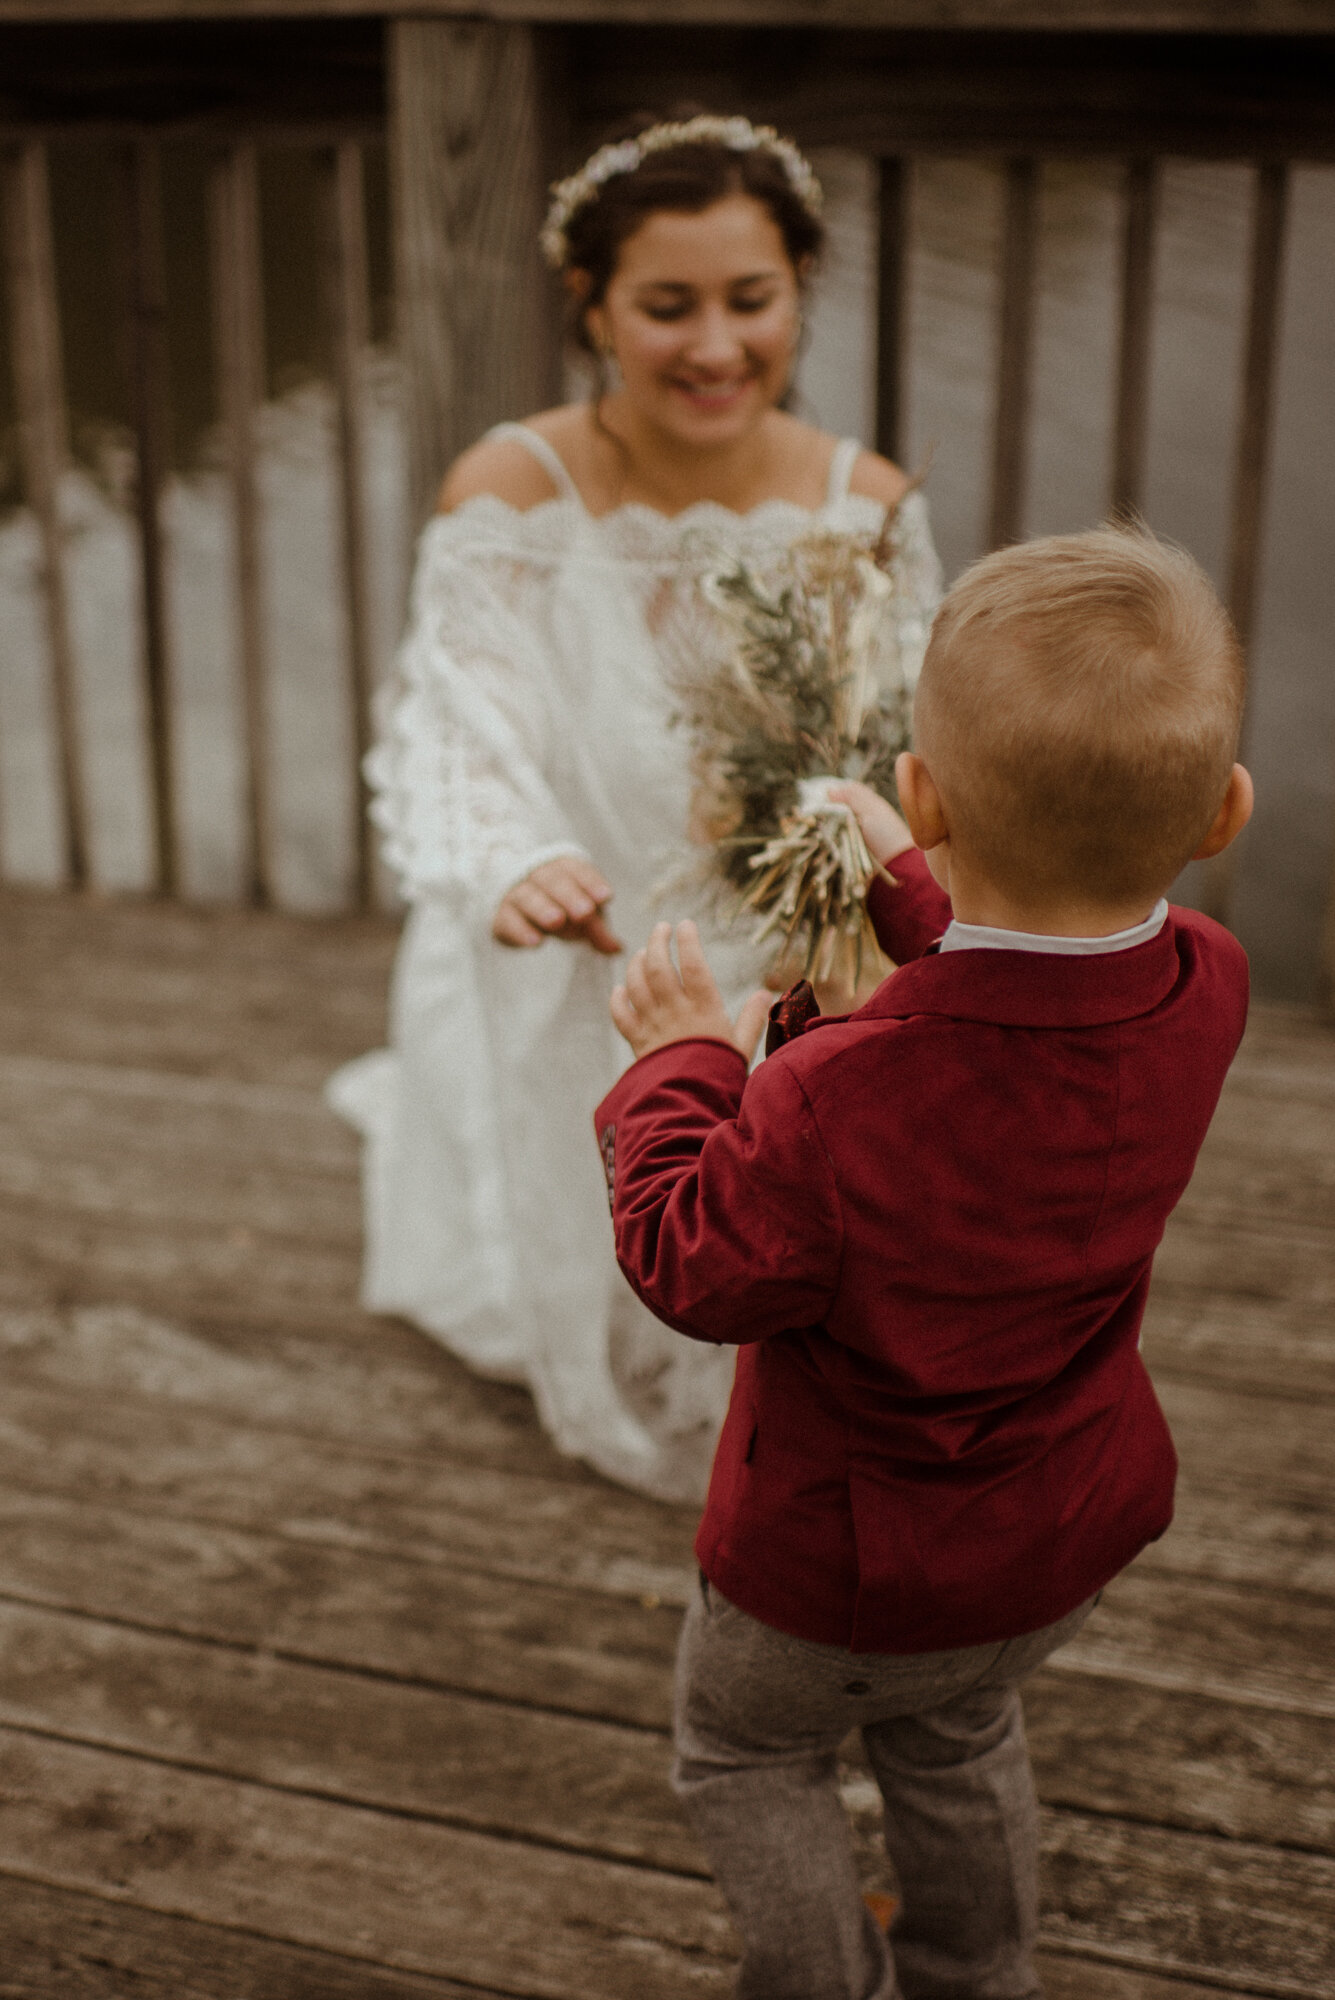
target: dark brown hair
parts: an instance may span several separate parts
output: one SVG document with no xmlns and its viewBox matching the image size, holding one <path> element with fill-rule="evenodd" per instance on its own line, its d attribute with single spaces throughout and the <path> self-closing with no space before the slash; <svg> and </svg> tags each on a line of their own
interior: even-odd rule
<svg viewBox="0 0 1335 2000">
<path fill-rule="evenodd" d="M 764 147 L 740 153 L 720 143 L 687 143 L 649 154 L 635 170 L 612 177 L 570 218 L 566 230 L 568 246 L 567 268 L 587 273 L 591 285 L 571 309 L 571 335 L 586 352 L 596 352 L 585 321 L 588 308 L 601 303 L 617 267 L 622 246 L 651 215 L 664 211 L 698 213 L 730 195 L 743 192 L 763 204 L 777 227 L 794 270 L 803 281 L 819 258 L 824 242 L 824 229 L 793 188 L 781 158 Z M 682 122 L 701 113 L 698 106 L 684 106 L 662 114 L 642 114 L 608 135 L 609 142 L 632 138 L 665 121 Z"/>
</svg>

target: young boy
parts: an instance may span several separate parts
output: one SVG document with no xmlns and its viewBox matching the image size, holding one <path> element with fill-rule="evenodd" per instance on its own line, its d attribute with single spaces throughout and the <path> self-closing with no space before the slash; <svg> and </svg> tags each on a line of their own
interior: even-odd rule
<svg viewBox="0 0 1335 2000">
<path fill-rule="evenodd" d="M 765 996 L 729 1021 L 691 925 L 660 926 L 612 999 L 613 1018 L 638 1058 L 596 1113 L 622 1269 L 647 1304 L 683 1334 L 739 1347 L 736 1381 L 697 1542 L 702 1591 L 687 1613 L 679 1664 L 674 1777 L 740 1928 L 744 2000 L 1026 2000 L 1035 1995 L 1036 1811 L 1016 1685 L 1083 1622 L 1102 1587 L 1170 1522 L 1176 1455 L 1137 1349 L 1152 1256 L 1190 1174 L 1245 1022 L 1244 953 L 1223 929 L 1162 899 L 1187 858 L 1220 853 L 1250 815 L 1251 781 L 1234 761 L 1243 697 L 1242 659 L 1226 615 L 1191 558 L 1146 536 L 1106 530 L 1012 547 L 981 561 L 952 589 L 936 621 L 916 700 L 917 747 L 896 768 L 905 822 L 861 785 L 844 792 L 888 878 L 870 891 L 876 931 L 898 968 L 858 1012 L 791 1030 L 792 1004 L 774 1008 L 770 1057 L 747 1078 Z M 836 1787 L 836 1746 L 858 1726 L 885 1802 L 886 1837 L 902 1896 L 890 1951 L 859 1895 Z"/>
</svg>

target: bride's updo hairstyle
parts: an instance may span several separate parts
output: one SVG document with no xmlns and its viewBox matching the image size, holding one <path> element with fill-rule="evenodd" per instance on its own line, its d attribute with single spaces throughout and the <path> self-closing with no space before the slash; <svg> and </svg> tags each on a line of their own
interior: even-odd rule
<svg viewBox="0 0 1335 2000">
<path fill-rule="evenodd" d="M 584 273 L 587 287 L 572 301 L 571 334 L 589 355 L 598 353 L 587 325 L 588 308 L 601 304 L 617 268 L 621 249 L 649 217 L 659 212 L 698 213 L 732 194 L 748 194 L 764 207 L 780 232 L 788 259 L 803 285 L 819 259 L 824 241 L 818 182 L 794 144 L 742 119 L 714 119 L 690 107 L 666 117 L 643 115 L 632 120 L 571 179 L 559 185 L 543 236 L 543 248 L 554 269 Z M 699 134 L 669 142 L 674 132 Z M 638 149 L 647 134 L 657 143 Z"/>
</svg>

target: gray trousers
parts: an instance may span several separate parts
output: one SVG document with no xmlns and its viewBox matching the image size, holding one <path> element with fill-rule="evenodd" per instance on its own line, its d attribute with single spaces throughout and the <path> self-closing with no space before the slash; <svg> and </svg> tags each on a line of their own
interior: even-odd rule
<svg viewBox="0 0 1335 2000">
<path fill-rule="evenodd" d="M 931 1654 L 858 1654 L 789 1637 L 751 1618 L 703 1581 L 688 1611 L 678 1652 L 673 1783 L 706 1850 L 743 1942 L 737 2000 L 1033 2000 L 1040 1994 L 1033 1963 L 1037 1916 L 1037 1812 L 1017 1683 L 1081 1627 L 1094 1599 L 1057 1624 L 1006 1642 Z M 851 1729 L 859 1727 L 885 1806 L 885 1838 L 901 1891 L 889 1945 L 862 1901 L 837 1783 L 837 1749 Z"/>
</svg>

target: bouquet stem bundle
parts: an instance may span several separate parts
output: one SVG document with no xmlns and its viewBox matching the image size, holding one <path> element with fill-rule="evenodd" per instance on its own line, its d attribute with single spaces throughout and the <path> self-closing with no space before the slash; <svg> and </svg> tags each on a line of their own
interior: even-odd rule
<svg viewBox="0 0 1335 2000">
<path fill-rule="evenodd" d="M 801 953 L 803 975 L 816 983 L 856 989 L 868 951 L 877 950 L 866 907 L 866 892 L 876 868 L 852 810 L 828 799 L 828 779 L 801 780 L 799 807 L 748 862 L 756 878 L 741 903 L 760 917 L 754 935 L 758 943 L 774 935 L 780 944 L 779 961 L 785 964 Z"/>
</svg>

